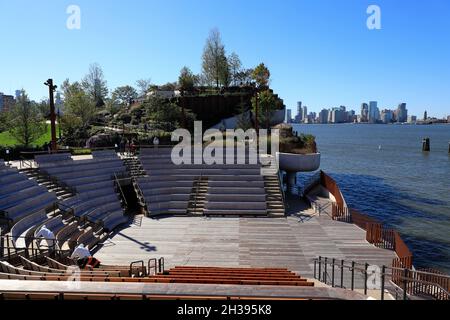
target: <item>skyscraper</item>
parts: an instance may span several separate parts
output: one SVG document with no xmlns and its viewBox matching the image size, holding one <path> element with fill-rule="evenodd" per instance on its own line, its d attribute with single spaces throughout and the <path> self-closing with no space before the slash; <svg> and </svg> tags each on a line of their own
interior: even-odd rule
<svg viewBox="0 0 450 320">
<path fill-rule="evenodd" d="M 424 113 L 423 120 L 426 121 L 428 119 L 427 112 L 426 110 Z"/>
<path fill-rule="evenodd" d="M 361 106 L 361 122 L 368 122 L 369 109 L 369 105 L 366 103 L 362 103 Z"/>
<path fill-rule="evenodd" d="M 371 101 L 369 102 L 368 115 L 368 122 L 372 123 L 376 123 L 380 118 L 380 114 L 379 110 L 377 106 L 377 101 Z"/>
<path fill-rule="evenodd" d="M 308 117 L 307 106 L 303 106 L 302 109 L 302 119 L 303 121 L 307 121 L 308 119 Z"/>
<path fill-rule="evenodd" d="M 398 105 L 397 112 L 397 122 L 402 123 L 403 123 L 407 122 L 408 116 L 408 111 L 406 108 L 406 103 L 401 103 Z"/>
<path fill-rule="evenodd" d="M 324 124 L 328 123 L 329 111 L 326 109 L 322 109 L 319 114 L 319 123 Z"/>
<path fill-rule="evenodd" d="M 287 113 L 286 120 L 287 123 L 291 123 L 292 121 L 292 113 L 291 109 L 287 109 Z"/>
<path fill-rule="evenodd" d="M 295 122 L 297 123 L 301 123 L 303 119 L 302 102 L 300 101 L 298 102 L 297 103 L 297 114 L 295 118 Z"/>
</svg>

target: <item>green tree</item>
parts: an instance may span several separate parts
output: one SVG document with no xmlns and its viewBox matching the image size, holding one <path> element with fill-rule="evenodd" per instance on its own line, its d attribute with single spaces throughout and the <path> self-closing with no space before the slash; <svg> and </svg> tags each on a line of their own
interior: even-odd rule
<svg viewBox="0 0 450 320">
<path fill-rule="evenodd" d="M 192 91 L 197 81 L 196 77 L 189 68 L 185 66 L 181 69 L 178 81 L 178 83 L 182 92 L 187 91 Z"/>
<path fill-rule="evenodd" d="M 182 110 L 177 104 L 170 102 L 166 99 L 160 98 L 155 96 L 148 99 L 143 105 L 145 109 L 149 119 L 152 123 L 152 128 L 158 129 L 170 132 L 180 127 L 182 119 Z M 190 112 L 185 112 L 186 122 L 188 129 L 192 129 L 195 116 Z"/>
<path fill-rule="evenodd" d="M 10 134 L 21 144 L 28 147 L 46 132 L 46 125 L 44 120 L 36 103 L 30 101 L 25 91 L 23 89 L 19 98 L 10 113 Z"/>
<path fill-rule="evenodd" d="M 228 60 L 229 70 L 230 74 L 231 82 L 233 85 L 237 85 L 240 83 L 239 78 L 238 76 L 241 71 L 242 65 L 241 61 L 238 55 L 234 52 L 232 53 L 231 53 L 227 60 Z"/>
<path fill-rule="evenodd" d="M 0 111 L 0 133 L 4 131 L 8 130 L 9 124 L 8 125 L 9 119 L 9 112 L 5 111 Z"/>
<path fill-rule="evenodd" d="M 132 100 L 136 99 L 138 97 L 138 93 L 137 92 L 132 86 L 127 85 L 125 86 L 118 87 L 113 91 L 111 100 L 120 105 L 125 106 Z"/>
<path fill-rule="evenodd" d="M 253 70 L 252 77 L 256 82 L 259 88 L 264 89 L 269 87 L 270 81 L 270 72 L 268 68 L 263 64 L 265 63 L 261 63 Z"/>
<path fill-rule="evenodd" d="M 252 109 L 254 114 L 256 114 L 256 99 L 258 99 L 258 121 L 260 128 L 270 128 L 270 120 L 272 116 L 274 111 L 278 110 L 281 106 L 282 102 L 276 97 L 274 95 L 270 90 L 265 90 L 258 93 L 257 96 L 252 98 Z"/>
<path fill-rule="evenodd" d="M 202 67 L 203 73 L 207 81 L 211 84 L 215 84 L 217 88 L 221 85 L 227 85 L 223 82 L 228 78 L 227 75 L 229 73 L 225 50 L 224 46 L 221 39 L 220 32 L 216 29 L 211 30 L 208 38 L 207 38 L 202 57 Z"/>
<path fill-rule="evenodd" d="M 74 116 L 78 117 L 80 121 L 78 126 L 86 127 L 92 119 L 95 113 L 95 105 L 93 100 L 86 93 L 81 87 L 77 81 L 75 83 L 67 85 L 64 89 L 65 94 L 64 101 L 65 109 L 65 113 Z"/>
<path fill-rule="evenodd" d="M 94 102 L 97 107 L 105 106 L 104 100 L 108 94 L 107 82 L 104 78 L 103 71 L 99 64 L 95 63 L 90 65 L 89 71 L 87 75 L 83 78 L 82 83 L 83 88 L 90 97 Z"/>
</svg>

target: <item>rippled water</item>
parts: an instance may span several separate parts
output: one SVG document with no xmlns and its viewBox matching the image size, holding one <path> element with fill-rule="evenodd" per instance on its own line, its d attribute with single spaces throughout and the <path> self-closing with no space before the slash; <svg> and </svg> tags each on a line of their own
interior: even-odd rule
<svg viewBox="0 0 450 320">
<path fill-rule="evenodd" d="M 296 131 L 315 135 L 319 149 L 322 154 L 321 169 L 330 174 L 339 184 L 349 205 L 384 222 L 386 226 L 394 228 L 400 232 L 403 238 L 413 252 L 415 267 L 434 267 L 450 273 L 450 157 L 448 150 L 450 139 L 450 125 L 417 126 L 401 125 L 364 125 L 347 124 L 343 125 L 295 125 Z M 431 153 L 424 153 L 420 150 L 423 137 L 431 138 Z M 299 181 L 304 181 L 305 174 L 299 175 Z"/>
</svg>

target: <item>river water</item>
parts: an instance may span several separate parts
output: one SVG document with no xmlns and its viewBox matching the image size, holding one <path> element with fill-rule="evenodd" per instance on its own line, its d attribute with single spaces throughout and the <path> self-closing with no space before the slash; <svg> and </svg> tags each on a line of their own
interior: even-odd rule
<svg viewBox="0 0 450 320">
<path fill-rule="evenodd" d="M 301 125 L 295 124 L 294 130 L 315 135 L 318 147 L 321 154 L 321 169 L 331 175 L 340 186 L 348 205 L 382 221 L 386 226 L 398 230 L 414 255 L 414 265 L 419 268 L 430 267 L 442 270 L 450 274 L 450 155 L 448 151 L 450 139 L 450 125 L 363 125 L 353 124 L 331 125 Z M 431 152 L 425 154 L 421 149 L 423 137 L 429 137 L 431 141 Z M 301 173 L 298 177 L 299 184 L 310 175 Z"/>
</svg>

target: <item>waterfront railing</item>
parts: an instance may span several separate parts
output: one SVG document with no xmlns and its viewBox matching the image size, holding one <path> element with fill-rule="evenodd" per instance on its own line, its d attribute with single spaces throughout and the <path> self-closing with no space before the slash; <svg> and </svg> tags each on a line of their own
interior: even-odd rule
<svg viewBox="0 0 450 320">
<path fill-rule="evenodd" d="M 405 300 L 414 299 L 423 299 L 430 298 L 438 300 L 450 300 L 450 276 L 444 274 L 433 270 L 414 270 L 407 268 L 396 266 L 389 267 L 384 265 L 374 269 L 367 263 L 363 264 L 358 262 L 318 256 L 320 257 L 314 259 L 314 278 L 324 283 L 333 287 L 343 288 L 353 290 L 363 290 L 365 295 L 379 290 L 381 300 L 385 300 L 385 293 L 388 292 L 396 299 L 401 299 Z"/>
</svg>

